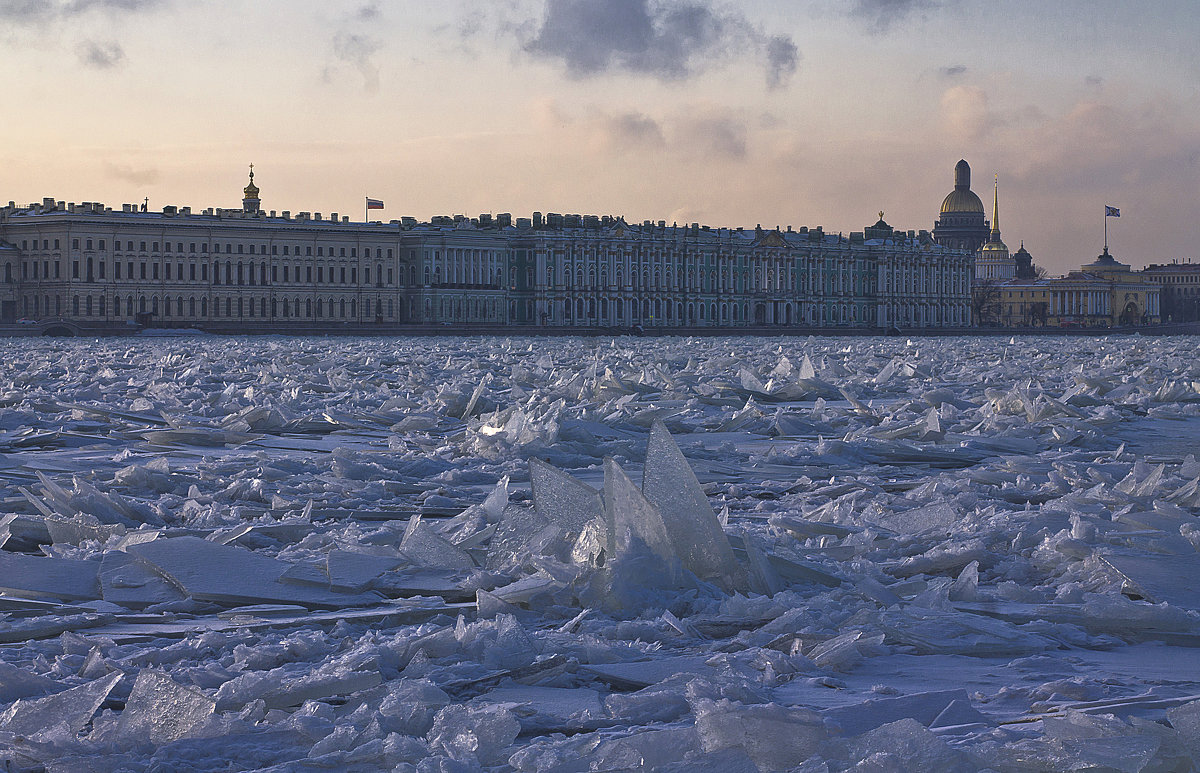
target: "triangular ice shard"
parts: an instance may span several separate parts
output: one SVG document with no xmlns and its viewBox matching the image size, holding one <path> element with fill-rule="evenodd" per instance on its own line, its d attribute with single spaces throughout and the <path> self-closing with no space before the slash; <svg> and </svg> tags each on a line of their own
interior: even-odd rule
<svg viewBox="0 0 1200 773">
<path fill-rule="evenodd" d="M 178 683 L 167 674 L 147 667 L 139 673 L 123 709 L 118 725 L 118 732 L 122 739 L 130 743 L 147 742 L 158 745 L 192 736 L 214 716 L 215 701 L 202 692 Z"/>
<path fill-rule="evenodd" d="M 678 559 L 659 510 L 638 491 L 626 474 L 612 458 L 604 458 L 605 491 L 604 498 L 605 512 L 608 529 L 607 551 L 609 563 L 619 563 L 624 560 L 642 557 L 648 553 L 658 560 L 674 580 Z"/>
<path fill-rule="evenodd" d="M 116 684 L 124 676 L 120 671 L 107 676 L 47 697 L 34 700 L 17 700 L 0 715 L 0 730 L 37 739 L 59 736 L 70 737 L 78 733 L 90 720 Z"/>
<path fill-rule="evenodd" d="M 803 357 L 797 378 L 807 380 L 816 378 L 816 370 L 807 352 Z"/>
<path fill-rule="evenodd" d="M 415 564 L 432 568 L 460 571 L 472 571 L 475 567 L 474 561 L 468 553 L 435 533 L 422 520 L 418 513 L 410 519 L 400 545 L 401 552 Z"/>
<path fill-rule="evenodd" d="M 564 538 L 573 541 L 590 521 L 603 517 L 603 507 L 599 492 L 568 474 L 533 456 L 529 461 L 529 470 L 534 507 L 540 516 L 564 529 Z"/>
<path fill-rule="evenodd" d="M 700 578 L 717 584 L 731 592 L 744 586 L 744 575 L 736 560 L 723 530 L 691 468 L 663 423 L 657 420 L 651 429 L 644 468 L 642 492 L 660 513 L 675 554 L 679 557 L 682 566 Z"/>
</svg>

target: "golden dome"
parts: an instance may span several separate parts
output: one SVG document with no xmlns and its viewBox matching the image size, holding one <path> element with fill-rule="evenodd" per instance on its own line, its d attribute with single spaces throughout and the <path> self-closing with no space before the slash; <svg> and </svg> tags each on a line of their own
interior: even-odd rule
<svg viewBox="0 0 1200 773">
<path fill-rule="evenodd" d="M 254 180 L 253 164 L 250 165 L 249 180 L 249 184 L 244 189 L 244 198 L 249 199 L 258 199 L 260 189 L 255 185 Z"/>
<path fill-rule="evenodd" d="M 984 213 L 984 208 L 980 199 L 973 191 L 956 188 L 947 195 L 943 201 L 940 212 L 944 214 L 949 213 Z"/>
<path fill-rule="evenodd" d="M 1007 246 L 1001 241 L 998 238 L 983 245 L 980 249 L 981 252 L 987 254 L 1000 254 L 1007 256 L 1009 253 Z"/>
</svg>

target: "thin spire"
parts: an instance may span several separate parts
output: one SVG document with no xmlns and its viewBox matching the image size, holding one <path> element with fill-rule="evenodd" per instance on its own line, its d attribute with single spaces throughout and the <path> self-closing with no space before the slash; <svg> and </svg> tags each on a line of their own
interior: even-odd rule
<svg viewBox="0 0 1200 773">
<path fill-rule="evenodd" d="M 992 241 L 999 241 L 999 231 L 1000 231 L 998 215 L 998 175 L 996 173 L 994 183 L 994 199 L 992 225 Z"/>
</svg>

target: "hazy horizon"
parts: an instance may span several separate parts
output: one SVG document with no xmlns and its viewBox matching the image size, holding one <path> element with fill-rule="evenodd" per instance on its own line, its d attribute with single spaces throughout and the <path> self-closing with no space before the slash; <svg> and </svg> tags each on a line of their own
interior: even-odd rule
<svg viewBox="0 0 1200 773">
<path fill-rule="evenodd" d="M 735 227 L 816 226 L 849 233 L 875 221 L 880 210 L 897 229 L 931 229 L 960 157 L 972 164 L 973 188 L 990 210 L 993 175 L 1000 175 L 1000 230 L 1012 252 L 1023 242 L 1036 261 L 1056 275 L 1091 261 L 1102 248 L 1104 204 L 1122 208 L 1108 230 L 1112 254 L 1133 266 L 1192 258 L 1200 227 L 1193 215 L 1200 158 L 1200 99 L 1193 85 L 1199 61 L 1190 38 L 1200 21 L 1200 7 L 1182 1 L 1130 6 L 1113 1 L 1044 4 L 881 0 L 725 3 L 714 0 L 519 0 L 482 4 L 262 2 L 249 5 L 169 0 L 69 0 L 40 3 L 0 0 L 11 119 L 0 129 L 0 200 L 23 204 L 49 196 L 62 200 L 204 207 L 239 207 L 248 162 L 254 163 L 264 209 L 334 212 L 360 219 L 365 195 L 386 201 L 380 219 L 489 212 L 578 212 Z"/>
</svg>

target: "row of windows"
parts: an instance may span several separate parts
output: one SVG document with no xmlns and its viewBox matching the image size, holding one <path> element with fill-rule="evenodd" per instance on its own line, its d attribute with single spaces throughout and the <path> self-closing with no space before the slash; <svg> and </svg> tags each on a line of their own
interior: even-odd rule
<svg viewBox="0 0 1200 773">
<path fill-rule="evenodd" d="M 237 244 L 226 242 L 223 251 L 228 254 L 240 253 L 268 255 L 268 246 L 264 244 Z M 358 257 L 358 247 L 316 245 L 316 255 L 334 257 L 336 249 L 338 257 Z M 313 256 L 313 245 L 285 245 L 272 244 L 269 252 L 273 255 L 301 255 L 302 247 L 306 256 Z M 84 249 L 105 251 L 106 240 L 81 239 L 72 239 L 72 250 Z M 365 247 L 362 256 L 369 258 L 393 258 L 394 248 L 375 248 Z M 138 241 L 136 250 L 142 252 L 150 251 L 156 253 L 160 251 L 160 242 Z M 135 251 L 135 241 L 114 240 L 114 251 Z M 199 248 L 200 253 L 222 253 L 221 243 L 200 243 Z M 185 249 L 183 242 L 170 243 L 164 242 L 162 251 L 184 253 Z M 197 243 L 189 243 L 187 252 L 197 254 Z M 50 250 L 50 240 L 42 239 L 42 250 Z M 22 250 L 30 249 L 29 240 L 22 240 Z M 53 249 L 60 249 L 60 240 L 53 239 Z M 33 240 L 32 249 L 37 249 L 37 240 Z"/>
<path fill-rule="evenodd" d="M 282 282 L 314 282 L 318 283 L 343 284 L 358 284 L 358 266 L 303 266 L 305 278 L 301 279 L 301 265 L 270 265 L 270 282 L 278 282 L 282 272 Z M 185 280 L 185 263 L 126 261 L 114 260 L 112 277 L 116 280 Z M 224 284 L 268 284 L 268 267 L 266 263 L 258 264 L 258 277 L 256 282 L 255 264 L 227 261 L 224 264 Z M 22 279 L 50 279 L 53 266 L 53 279 L 61 279 L 61 261 L 24 261 L 22 265 Z M 84 279 L 94 281 L 107 279 L 107 261 L 87 258 L 81 275 L 81 261 L 72 261 L 72 279 Z M 209 264 L 192 262 L 187 265 L 187 280 L 208 282 L 209 278 Z M 212 266 L 212 284 L 221 284 L 222 264 L 216 261 Z M 384 270 L 381 264 L 376 267 L 374 276 L 378 285 L 383 283 Z M 395 278 L 395 269 L 389 266 L 386 270 L 386 284 L 393 285 Z M 371 267 L 363 267 L 364 284 L 371 284 Z M 5 265 L 5 282 L 13 282 L 11 263 Z M 410 281 L 415 281 L 415 268 L 409 267 Z M 400 277 L 403 286 L 404 272 L 401 268 Z M 172 266 L 177 268 L 173 277 Z"/>
<path fill-rule="evenodd" d="M 292 298 L 234 298 L 216 299 L 210 305 L 209 298 L 163 297 L 161 305 L 159 297 L 127 296 L 124 300 L 118 295 L 113 298 L 113 314 L 132 317 L 137 313 L 147 313 L 165 318 L 191 316 L 220 317 L 223 304 L 225 317 L 300 317 L 302 307 L 306 318 L 337 318 L 356 319 L 358 315 L 357 299 Z M 34 296 L 23 300 L 24 313 L 36 316 L 62 316 L 62 296 Z M 107 316 L 106 296 L 76 296 L 72 297 L 71 311 L 74 316 Z M 364 316 L 384 317 L 385 299 L 365 299 L 364 304 Z M 394 299 L 386 299 L 386 317 L 394 318 Z"/>
</svg>

